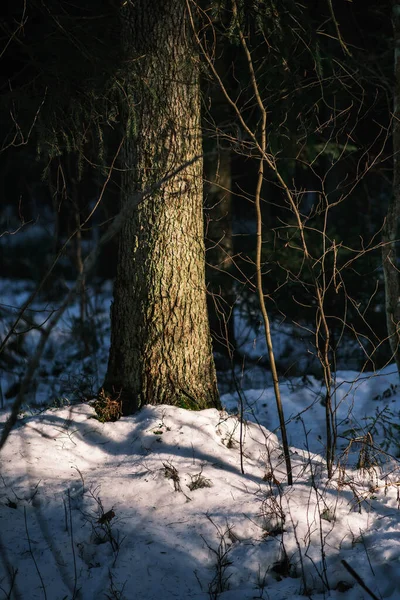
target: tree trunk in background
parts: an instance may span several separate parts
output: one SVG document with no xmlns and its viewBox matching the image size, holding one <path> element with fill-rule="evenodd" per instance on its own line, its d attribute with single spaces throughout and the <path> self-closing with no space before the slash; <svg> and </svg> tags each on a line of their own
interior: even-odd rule
<svg viewBox="0 0 400 600">
<path fill-rule="evenodd" d="M 400 296 L 399 267 L 397 258 L 396 243 L 398 236 L 400 217 L 400 0 L 393 0 L 393 20 L 395 47 L 394 65 L 395 69 L 393 124 L 392 134 L 393 140 L 393 191 L 389 201 L 388 211 L 383 231 L 382 239 L 383 243 L 382 252 L 385 285 L 387 326 L 391 349 L 400 375 Z"/>
<path fill-rule="evenodd" d="M 123 414 L 132 413 L 142 405 L 163 403 L 195 408 L 219 406 L 219 402 L 206 305 L 204 232 L 203 227 L 203 166 L 201 158 L 171 179 L 139 206 L 132 218 L 124 224 L 120 236 L 119 253 L 111 317 L 111 344 L 108 369 L 104 386 L 106 391 L 122 399 Z M 128 85 L 133 92 L 129 99 L 131 105 L 132 123 L 123 152 L 122 167 L 126 169 L 122 179 L 122 202 L 129 202 L 132 194 L 157 182 L 179 166 L 202 154 L 198 60 L 192 42 L 185 0 L 136 0 L 125 4 L 123 11 L 123 33 Z"/>
<path fill-rule="evenodd" d="M 225 150 L 217 148 L 205 161 L 206 184 L 205 188 L 206 204 L 206 228 L 207 268 L 208 306 L 211 331 L 215 350 L 225 356 L 231 358 L 235 345 L 233 308 L 235 300 L 232 274 L 233 248 L 232 225 L 231 158 L 229 150 Z"/>
</svg>

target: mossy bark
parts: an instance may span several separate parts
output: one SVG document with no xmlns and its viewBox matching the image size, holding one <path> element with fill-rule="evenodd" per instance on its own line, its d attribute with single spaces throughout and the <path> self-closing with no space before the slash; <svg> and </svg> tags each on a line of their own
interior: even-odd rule
<svg viewBox="0 0 400 600">
<path fill-rule="evenodd" d="M 141 203 L 131 218 L 125 222 L 120 235 L 119 253 L 111 316 L 112 323 L 110 357 L 104 387 L 110 394 L 121 397 L 123 413 L 130 414 L 145 404 L 174 404 L 202 408 L 219 405 L 206 304 L 202 177 L 203 166 L 201 157 L 166 182 L 150 197 Z M 123 149 L 122 202 L 129 202 L 135 192 L 148 188 L 182 165 L 202 155 L 198 61 L 192 41 L 185 0 L 135 0 L 124 5 L 122 22 L 125 55 L 126 77 L 130 107 L 127 123 L 127 139 Z"/>
</svg>

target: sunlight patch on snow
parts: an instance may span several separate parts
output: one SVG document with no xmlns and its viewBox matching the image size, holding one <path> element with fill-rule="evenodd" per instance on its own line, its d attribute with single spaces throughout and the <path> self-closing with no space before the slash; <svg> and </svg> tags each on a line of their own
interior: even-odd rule
<svg viewBox="0 0 400 600">
<path fill-rule="evenodd" d="M 394 600 L 400 592 L 399 569 L 399 492 L 388 474 L 377 468 L 364 473 L 347 468 L 344 475 L 338 468 L 332 481 L 327 481 L 323 457 L 292 445 L 295 486 L 288 488 L 285 483 L 284 461 L 276 435 L 262 425 L 249 421 L 243 425 L 242 442 L 238 417 L 212 409 L 194 412 L 169 406 L 146 406 L 137 415 L 112 423 L 100 424 L 89 404 L 79 404 L 21 419 L 1 454 L 0 509 L 1 545 L 5 550 L 0 571 L 0 586 L 7 591 L 11 579 L 6 566 L 18 569 L 15 581 L 22 598 L 43 598 L 43 592 L 32 557 L 33 553 L 49 597 L 55 600 L 72 597 L 74 587 L 80 588 L 80 597 L 89 600 L 125 584 L 123 599 L 211 598 L 233 599 L 305 597 L 299 595 L 306 586 L 316 600 L 325 597 L 330 587 L 330 598 L 353 600 L 364 598 L 363 592 L 340 563 L 344 557 L 373 590 Z M 264 415 L 264 396 L 249 393 L 258 416 Z M 304 411 L 305 428 L 309 428 L 316 415 Z M 300 426 L 292 442 L 301 441 L 304 431 Z M 192 483 L 203 479 L 208 485 L 191 488 Z M 303 404 L 314 397 L 302 392 Z M 244 475 L 241 471 L 240 451 L 242 443 Z M 29 550 L 26 527 L 32 544 Z"/>
</svg>

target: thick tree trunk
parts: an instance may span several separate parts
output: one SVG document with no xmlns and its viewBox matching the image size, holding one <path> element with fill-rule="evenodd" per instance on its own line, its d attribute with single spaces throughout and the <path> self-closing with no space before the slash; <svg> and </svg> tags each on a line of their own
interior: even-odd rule
<svg viewBox="0 0 400 600">
<path fill-rule="evenodd" d="M 120 237 L 118 264 L 111 315 L 112 323 L 111 344 L 108 369 L 104 386 L 106 391 L 121 398 L 123 414 L 129 414 L 144 405 L 166 403 L 195 408 L 219 405 L 206 305 L 202 175 L 203 164 L 200 158 L 166 183 L 139 207 L 131 219 L 124 224 Z M 202 155 L 198 61 L 191 39 L 185 0 L 136 0 L 125 4 L 123 16 L 123 30 L 126 58 L 126 79 L 131 106 L 126 143 L 123 151 L 122 202 L 129 202 L 134 192 L 144 189 L 159 181 L 179 166 Z"/>
<path fill-rule="evenodd" d="M 382 237 L 383 244 L 382 251 L 386 301 L 386 314 L 388 334 L 392 353 L 400 375 L 400 281 L 396 247 L 398 237 L 400 217 L 400 0 L 393 0 L 393 19 L 395 46 L 395 54 L 394 58 L 395 70 L 393 125 L 392 133 L 393 141 L 393 189 L 389 204 Z"/>
</svg>

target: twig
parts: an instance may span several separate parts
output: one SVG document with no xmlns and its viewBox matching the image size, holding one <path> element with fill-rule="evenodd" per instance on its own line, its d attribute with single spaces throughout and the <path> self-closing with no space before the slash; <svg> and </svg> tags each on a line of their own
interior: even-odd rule
<svg viewBox="0 0 400 600">
<path fill-rule="evenodd" d="M 66 248 L 70 242 L 86 225 L 99 205 L 104 195 L 106 189 L 111 177 L 118 156 L 125 138 L 124 137 L 121 141 L 112 161 L 105 180 L 99 195 L 99 197 L 87 218 L 75 229 L 62 246 L 53 261 L 53 262 L 35 289 L 22 306 L 18 313 L 17 317 L 5 337 L 2 341 L 0 347 L 0 354 L 2 353 L 9 339 L 14 332 L 20 320 L 22 319 L 25 312 L 32 303 L 41 290 L 57 264 L 59 260 L 63 255 Z M 85 278 L 81 273 L 79 273 L 80 281 L 80 287 Z"/>
<path fill-rule="evenodd" d="M 293 485 L 293 480 L 291 462 L 288 440 L 279 384 L 279 380 L 276 366 L 269 318 L 265 302 L 262 278 L 262 267 L 261 263 L 262 251 L 262 225 L 261 202 L 261 193 L 264 176 L 264 158 L 266 154 L 267 144 L 267 113 L 260 94 L 254 70 L 252 58 L 245 38 L 239 23 L 236 1 L 232 0 L 233 15 L 236 21 L 240 40 L 246 56 L 252 84 L 255 96 L 261 115 L 262 120 L 261 131 L 261 153 L 259 161 L 259 168 L 255 199 L 257 227 L 256 269 L 257 285 L 257 293 L 264 324 L 265 337 L 267 345 L 274 390 L 279 421 L 286 466 L 288 485 Z"/>
<path fill-rule="evenodd" d="M 7 550 L 3 544 L 0 536 L 0 556 L 2 560 L 3 565 L 9 576 L 9 590 L 8 594 L 2 587 L 1 589 L 6 596 L 7 600 L 13 598 L 19 599 L 22 596 L 20 596 L 16 582 L 16 578 L 18 573 L 18 569 L 13 567 L 8 559 Z"/>
<path fill-rule="evenodd" d="M 76 559 L 73 529 L 72 515 L 71 504 L 70 491 L 68 488 L 68 510 L 70 526 L 71 544 L 72 554 L 73 558 L 74 572 L 74 586 L 73 591 L 72 600 L 75 600 L 77 596 L 77 570 Z"/>
<path fill-rule="evenodd" d="M 29 552 L 31 556 L 35 566 L 36 571 L 40 580 L 45 600 L 47 600 L 47 595 L 46 590 L 42 576 L 37 563 L 32 549 L 31 542 L 29 535 L 27 520 L 26 512 L 26 508 L 24 505 L 24 515 L 25 529 L 27 537 L 27 539 L 29 547 Z"/>
<path fill-rule="evenodd" d="M 353 568 L 343 559 L 342 558 L 341 562 L 346 569 L 352 576 L 361 587 L 375 600 L 380 600 L 368 587 L 363 580 Z"/>
</svg>

